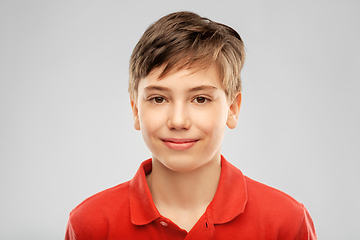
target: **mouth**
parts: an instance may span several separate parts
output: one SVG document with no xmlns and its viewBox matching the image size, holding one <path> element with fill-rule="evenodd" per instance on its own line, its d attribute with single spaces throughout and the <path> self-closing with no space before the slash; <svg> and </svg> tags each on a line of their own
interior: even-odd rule
<svg viewBox="0 0 360 240">
<path fill-rule="evenodd" d="M 185 150 L 190 148 L 194 146 L 199 140 L 200 139 L 180 139 L 172 138 L 168 138 L 166 139 L 161 139 L 167 147 L 173 150 Z"/>
</svg>

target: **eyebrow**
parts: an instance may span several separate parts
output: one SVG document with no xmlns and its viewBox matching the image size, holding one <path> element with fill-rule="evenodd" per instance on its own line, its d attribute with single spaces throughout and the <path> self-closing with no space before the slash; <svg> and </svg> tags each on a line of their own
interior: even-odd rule
<svg viewBox="0 0 360 240">
<path fill-rule="evenodd" d="M 169 88 L 155 85 L 150 85 L 146 87 L 145 86 L 144 90 L 147 91 L 155 90 L 164 91 L 170 92 L 170 89 Z"/>
<path fill-rule="evenodd" d="M 214 86 L 210 85 L 201 85 L 199 86 L 194 87 L 190 89 L 189 88 L 189 92 L 194 92 L 203 90 L 209 90 L 213 91 L 218 89 Z M 171 90 L 169 88 L 161 86 L 154 85 L 150 85 L 144 88 L 146 89 L 143 90 L 148 91 L 154 90 L 165 91 L 170 92 Z"/>
<path fill-rule="evenodd" d="M 189 91 L 191 92 L 205 90 L 209 90 L 213 91 L 218 89 L 214 86 L 210 85 L 201 85 L 190 89 Z"/>
</svg>

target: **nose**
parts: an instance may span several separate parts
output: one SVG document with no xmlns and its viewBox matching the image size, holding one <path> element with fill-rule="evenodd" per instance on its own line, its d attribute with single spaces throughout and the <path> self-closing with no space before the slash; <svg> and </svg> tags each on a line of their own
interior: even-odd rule
<svg viewBox="0 0 360 240">
<path fill-rule="evenodd" d="M 167 124 L 169 129 L 173 129 L 178 130 L 185 129 L 185 130 L 190 128 L 191 123 L 190 119 L 188 115 L 188 112 L 185 105 L 181 103 L 177 103 L 170 107 L 169 114 Z"/>
</svg>

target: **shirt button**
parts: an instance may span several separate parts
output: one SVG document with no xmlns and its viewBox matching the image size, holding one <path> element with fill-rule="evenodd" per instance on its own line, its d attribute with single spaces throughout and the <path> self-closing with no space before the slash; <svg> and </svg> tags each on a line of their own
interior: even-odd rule
<svg viewBox="0 0 360 240">
<path fill-rule="evenodd" d="M 160 221 L 160 224 L 165 227 L 169 225 L 165 222 L 163 221 Z"/>
</svg>

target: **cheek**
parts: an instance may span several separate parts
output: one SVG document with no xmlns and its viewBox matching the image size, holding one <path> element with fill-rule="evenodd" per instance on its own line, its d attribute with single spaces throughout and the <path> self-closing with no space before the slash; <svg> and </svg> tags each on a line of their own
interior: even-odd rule
<svg viewBox="0 0 360 240">
<path fill-rule="evenodd" d="M 223 134 L 225 130 L 226 122 L 226 112 L 225 112 L 223 107 L 216 107 L 218 108 L 213 108 L 208 111 L 203 111 L 198 113 L 200 114 L 195 114 L 198 116 L 193 119 L 193 124 L 195 120 L 196 122 L 197 127 L 210 136 L 218 136 Z"/>
<path fill-rule="evenodd" d="M 140 111 L 139 114 L 140 128 L 142 132 L 143 135 L 148 135 L 153 133 L 157 130 L 162 126 L 163 126 L 163 118 L 161 113 L 153 113 L 155 112 L 151 109 L 147 108 L 142 108 L 146 110 L 144 110 Z"/>
</svg>

